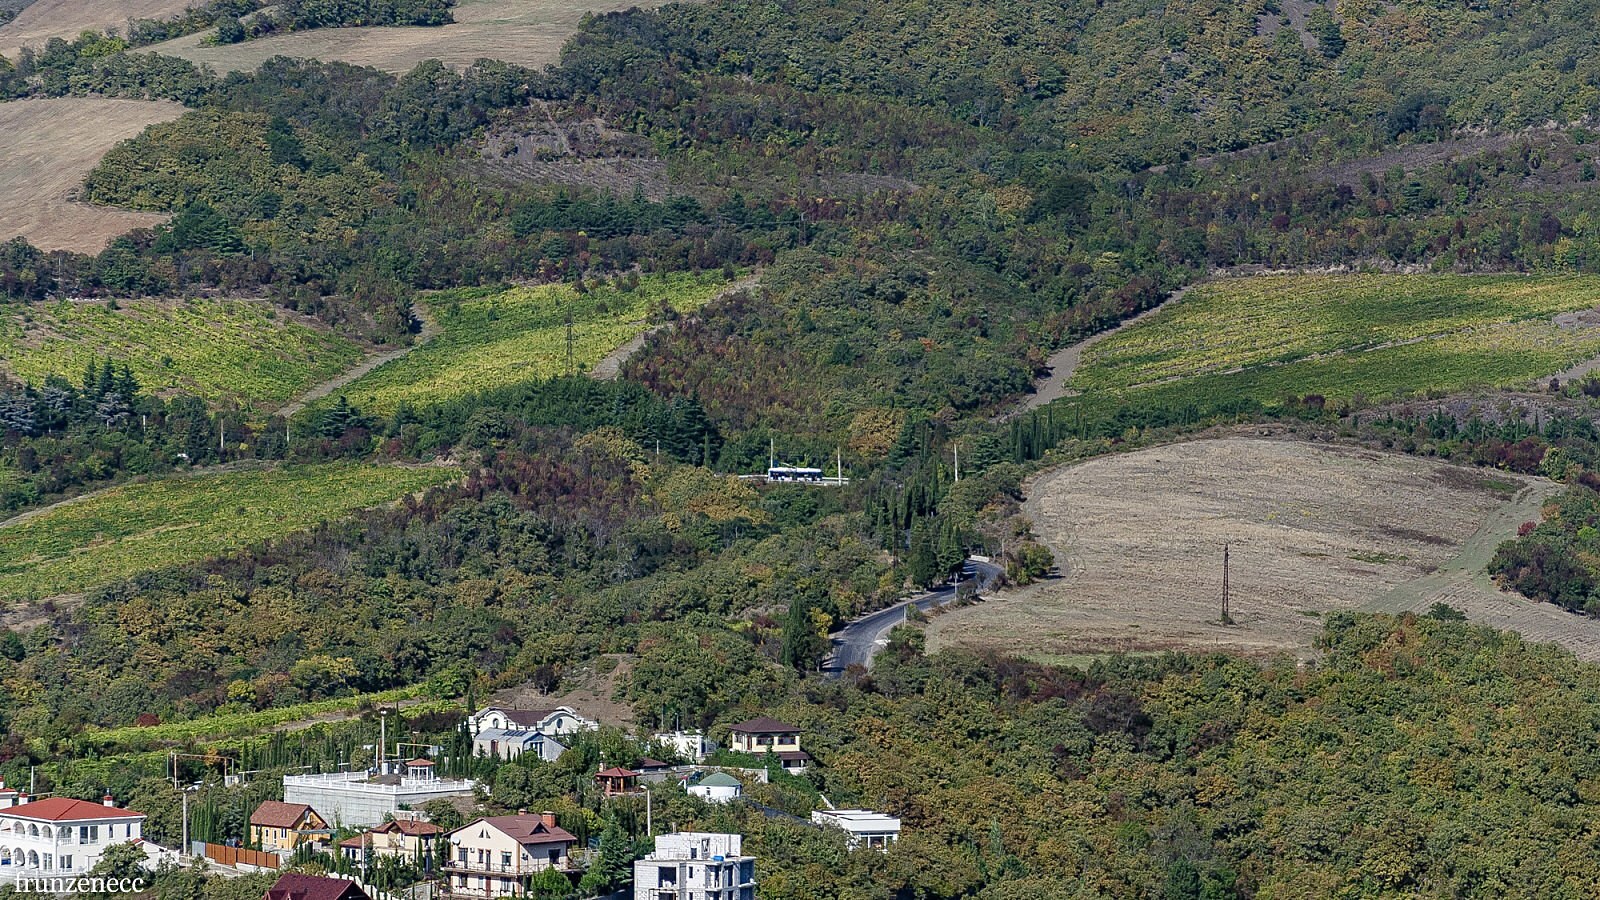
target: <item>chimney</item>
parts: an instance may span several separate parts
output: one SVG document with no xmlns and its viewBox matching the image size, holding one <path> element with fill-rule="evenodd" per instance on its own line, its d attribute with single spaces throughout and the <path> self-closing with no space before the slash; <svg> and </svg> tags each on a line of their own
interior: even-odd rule
<svg viewBox="0 0 1600 900">
<path fill-rule="evenodd" d="M 549 811 L 545 811 L 540 814 L 540 819 L 547 828 L 553 829 L 557 827 L 556 817 L 554 813 Z"/>
<path fill-rule="evenodd" d="M 104 795 L 102 802 L 104 806 L 114 808 L 116 807 L 115 799 L 108 793 Z"/>
<path fill-rule="evenodd" d="M 20 806 L 29 802 L 29 795 L 27 791 L 20 791 L 17 799 L 16 804 Z"/>
</svg>

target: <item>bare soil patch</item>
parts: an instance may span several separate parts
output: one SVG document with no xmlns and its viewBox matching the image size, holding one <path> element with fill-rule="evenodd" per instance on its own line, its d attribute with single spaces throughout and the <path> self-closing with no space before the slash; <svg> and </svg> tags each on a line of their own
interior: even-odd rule
<svg viewBox="0 0 1600 900">
<path fill-rule="evenodd" d="M 661 0 L 462 0 L 453 10 L 454 24 L 435 27 L 328 28 L 281 34 L 228 46 L 210 46 L 203 42 L 210 32 L 184 37 L 152 46 L 153 51 L 190 60 L 219 72 L 251 70 L 278 55 L 371 66 L 397 74 L 408 72 L 423 60 L 436 59 L 454 68 L 463 68 L 484 57 L 539 68 L 556 62 L 560 50 L 585 15 L 660 5 Z"/>
<path fill-rule="evenodd" d="M 202 0 L 36 0 L 21 11 L 14 19 L 0 27 L 0 54 L 15 61 L 18 49 L 25 46 L 39 49 L 51 38 L 75 39 L 82 31 L 116 29 L 123 33 L 130 19 L 165 19 L 178 15 L 191 5 L 198 5 Z"/>
<path fill-rule="evenodd" d="M 620 682 L 633 667 L 634 657 L 623 654 L 607 654 L 585 665 L 575 673 L 569 673 L 565 680 L 567 690 L 549 694 L 542 693 L 530 683 L 500 691 L 491 696 L 490 702 L 528 709 L 541 709 L 568 705 L 580 714 L 606 725 L 630 729 L 635 724 L 631 707 L 614 699 Z"/>
<path fill-rule="evenodd" d="M 929 629 L 931 648 L 959 645 L 1056 658 L 1108 652 L 1213 651 L 1310 657 L 1325 612 L 1368 608 L 1425 609 L 1437 598 L 1452 602 L 1478 622 L 1517 629 L 1530 639 L 1561 642 L 1585 658 L 1600 659 L 1600 624 L 1503 593 L 1477 576 L 1491 551 L 1557 487 L 1551 482 L 1364 449 L 1238 436 L 1189 442 L 1101 458 L 1041 475 L 1029 484 L 1024 509 L 1040 538 L 1053 550 L 1064 577 L 1002 594 L 998 599 L 940 616 Z M 1220 622 L 1223 542 L 1231 544 L 1231 627 Z M 1437 585 L 1422 579 L 1457 572 Z"/>
<path fill-rule="evenodd" d="M 164 214 L 141 213 L 75 202 L 74 197 L 84 178 L 113 146 L 153 124 L 178 118 L 185 110 L 178 103 L 96 98 L 60 98 L 0 103 L 0 216 L 0 241 L 20 235 L 42 249 L 97 253 L 113 238 L 137 227 L 151 227 L 167 220 Z"/>
</svg>

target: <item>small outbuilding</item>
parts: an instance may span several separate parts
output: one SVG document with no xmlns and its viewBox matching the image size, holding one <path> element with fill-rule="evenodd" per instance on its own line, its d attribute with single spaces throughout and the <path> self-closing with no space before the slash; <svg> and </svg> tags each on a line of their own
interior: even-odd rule
<svg viewBox="0 0 1600 900">
<path fill-rule="evenodd" d="M 731 802 L 742 796 L 742 783 L 736 778 L 724 772 L 714 772 L 687 788 L 688 793 L 710 802 L 719 803 Z"/>
</svg>

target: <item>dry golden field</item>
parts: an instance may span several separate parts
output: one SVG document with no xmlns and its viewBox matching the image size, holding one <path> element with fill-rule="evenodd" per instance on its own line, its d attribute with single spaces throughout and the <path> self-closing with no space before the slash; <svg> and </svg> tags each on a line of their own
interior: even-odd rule
<svg viewBox="0 0 1600 900">
<path fill-rule="evenodd" d="M 254 69 L 269 58 L 280 55 L 371 66 L 400 75 L 426 59 L 438 59 L 452 67 L 463 68 L 484 57 L 538 68 L 556 61 L 558 53 L 585 14 L 661 5 L 659 0 L 460 0 L 454 11 L 455 24 L 437 27 L 382 27 L 314 30 L 277 35 L 230 46 L 204 45 L 205 35 L 193 35 L 156 45 L 149 49 L 187 59 L 220 72 Z"/>
<path fill-rule="evenodd" d="M 138 227 L 149 227 L 166 220 L 166 215 L 134 212 L 73 202 L 70 198 L 105 153 L 122 140 L 133 137 L 152 124 L 177 118 L 185 109 L 177 103 L 95 98 L 65 98 L 0 102 L 0 241 L 21 235 L 42 249 L 98 252 L 112 238 Z"/>
<path fill-rule="evenodd" d="M 197 5 L 198 0 L 37 0 L 10 22 L 0 27 L 0 54 L 14 60 L 18 49 L 25 46 L 39 48 L 52 37 L 73 39 L 85 30 L 103 31 L 109 29 L 126 30 L 126 23 L 131 19 L 165 19 L 179 14 L 192 5 Z"/>
<path fill-rule="evenodd" d="M 1524 521 L 1537 518 L 1540 505 L 1557 487 L 1553 482 L 1388 453 L 1286 440 L 1239 436 L 1188 442 L 1099 458 L 1046 473 L 1028 483 L 1025 508 L 1039 538 L 1052 549 L 1063 576 L 934 618 L 929 633 L 930 649 L 960 645 L 1070 662 L 1105 652 L 1219 651 L 1309 657 L 1324 614 L 1337 610 L 1425 611 L 1432 602 L 1449 602 L 1478 622 L 1520 632 L 1528 639 L 1560 643 L 1584 659 L 1600 659 L 1600 622 L 1497 590 L 1482 573 L 1490 553 Z M 1220 621 L 1223 542 L 1231 542 L 1231 626 Z"/>
</svg>

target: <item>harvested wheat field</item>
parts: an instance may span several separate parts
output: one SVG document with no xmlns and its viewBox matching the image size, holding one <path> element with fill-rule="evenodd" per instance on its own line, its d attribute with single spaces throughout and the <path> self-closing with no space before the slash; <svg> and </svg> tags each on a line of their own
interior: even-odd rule
<svg viewBox="0 0 1600 900">
<path fill-rule="evenodd" d="M 11 21 L 0 27 L 0 54 L 14 60 L 18 49 L 25 46 L 39 49 L 51 38 L 75 39 L 84 30 L 104 31 L 112 28 L 124 33 L 130 19 L 165 19 L 178 15 L 191 5 L 199 5 L 203 0 L 37 0 L 25 8 Z"/>
<path fill-rule="evenodd" d="M 484 57 L 537 68 L 556 62 L 560 50 L 585 15 L 660 5 L 661 0 L 463 0 L 453 10 L 454 24 L 434 27 L 384 27 L 319 29 L 276 35 L 228 46 L 205 45 L 206 32 L 155 45 L 148 49 L 211 67 L 216 72 L 252 70 L 268 59 L 278 55 L 371 66 L 397 74 L 408 72 L 420 62 L 435 58 L 454 68 L 463 68 Z"/>
<path fill-rule="evenodd" d="M 1448 601 L 1478 622 L 1519 631 L 1528 639 L 1563 643 L 1583 658 L 1600 660 L 1600 623 L 1496 590 L 1481 571 L 1496 544 L 1513 535 L 1519 522 L 1537 518 L 1540 505 L 1557 487 L 1551 482 L 1361 449 L 1255 437 L 1228 437 L 1188 442 L 1093 460 L 1042 475 L 1028 485 L 1025 512 L 1035 522 L 1035 532 L 1054 552 L 1064 577 L 1003 593 L 999 598 L 938 617 L 929 628 L 929 647 L 963 646 L 998 649 L 1044 659 L 1067 659 L 1105 652 L 1156 652 L 1172 649 L 1309 656 L 1324 613 L 1339 610 L 1426 610 L 1434 601 Z M 1231 627 L 1220 622 L 1223 542 L 1231 546 Z"/>
<path fill-rule="evenodd" d="M 63 98 L 0 103 L 0 241 L 21 235 L 42 249 L 99 252 L 110 239 L 138 227 L 151 227 L 166 220 L 166 215 L 135 212 L 74 202 L 70 199 L 87 174 L 114 145 L 143 131 L 149 125 L 177 118 L 185 109 L 177 103 L 95 98 Z"/>
</svg>

